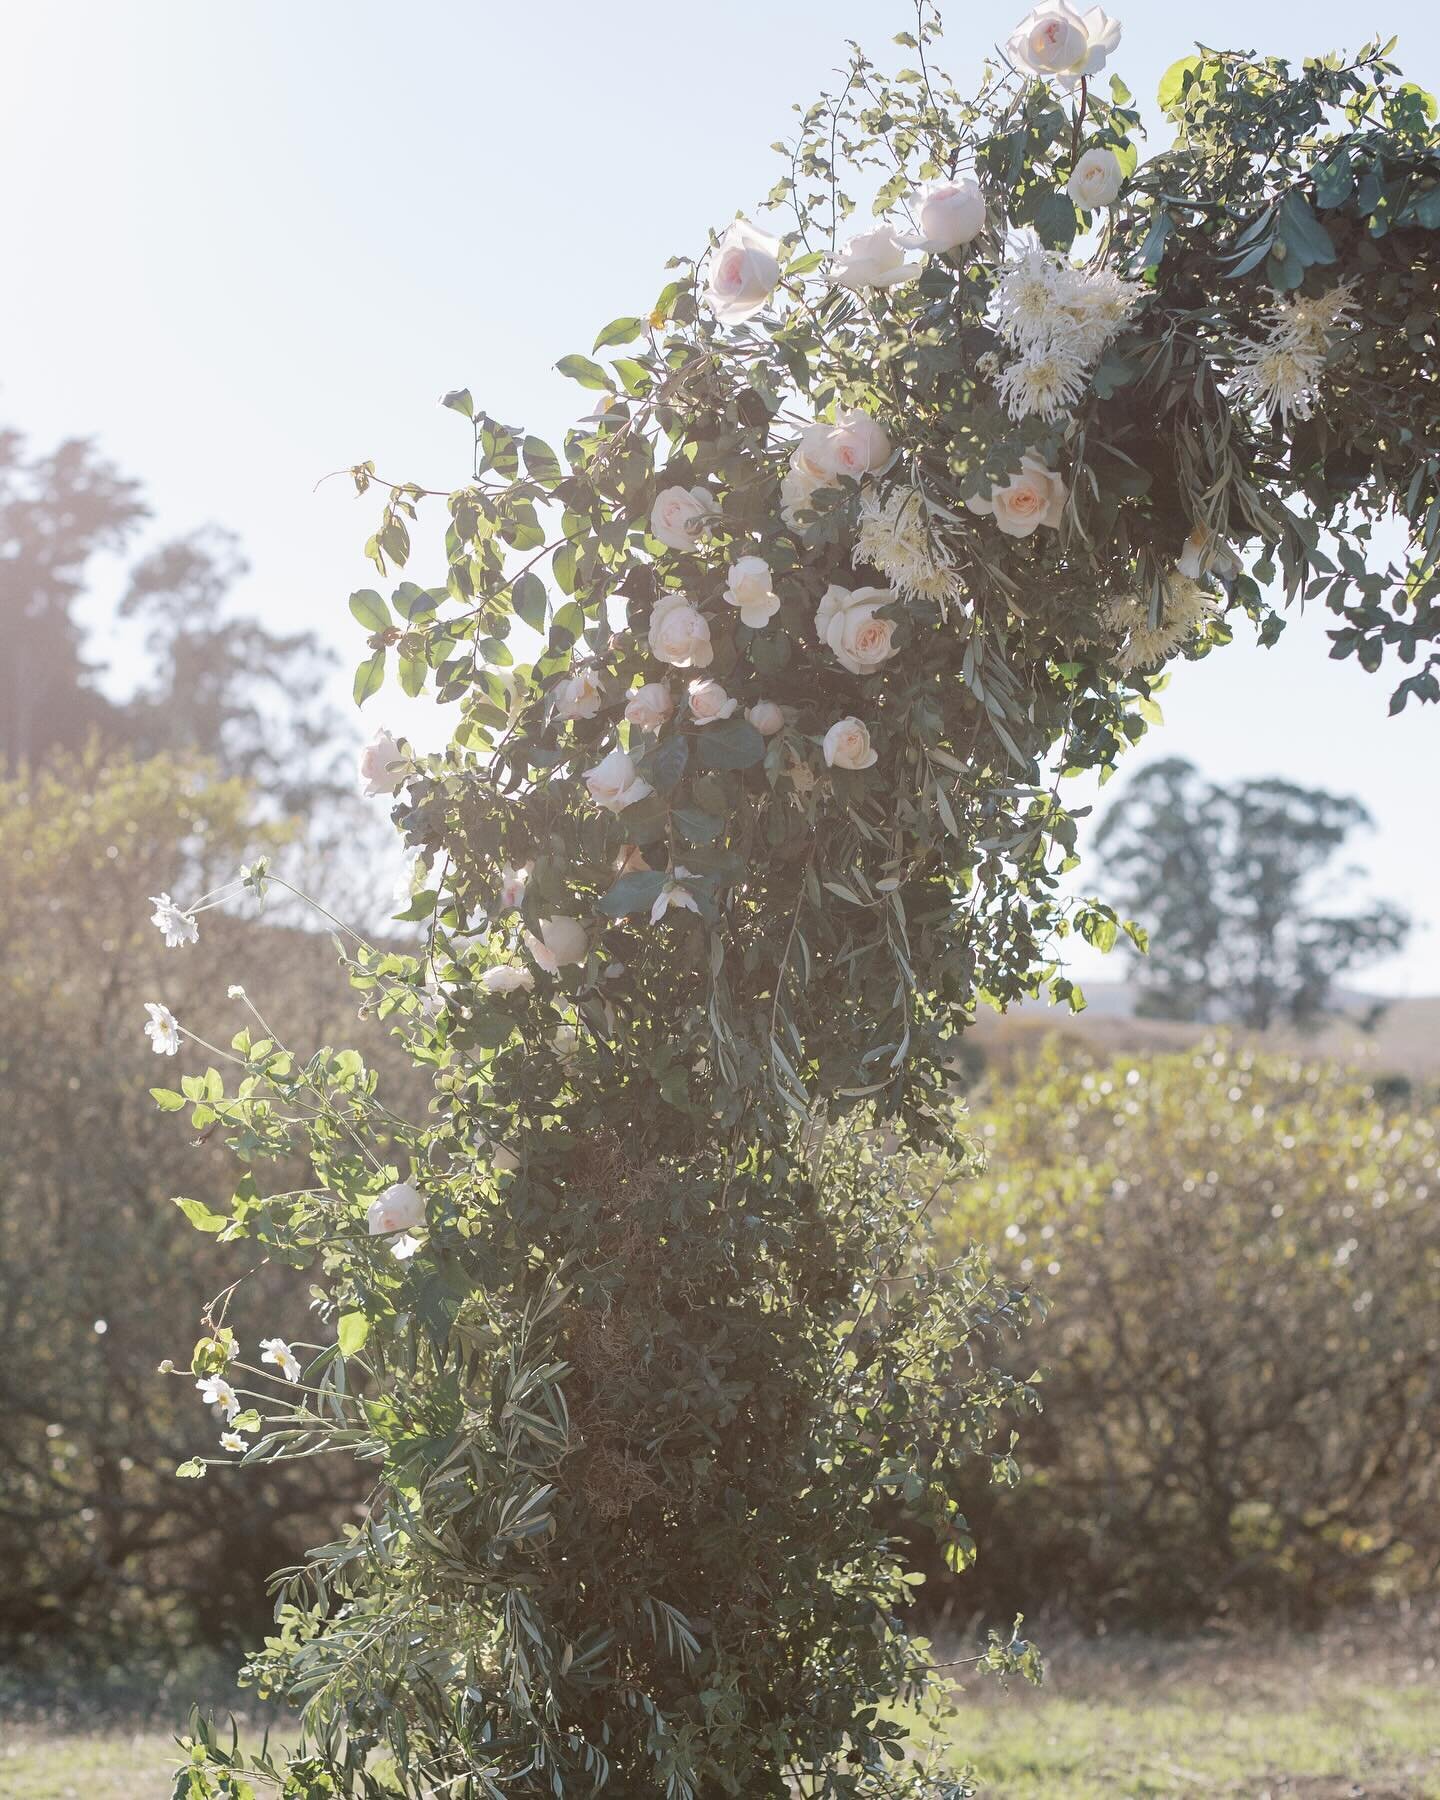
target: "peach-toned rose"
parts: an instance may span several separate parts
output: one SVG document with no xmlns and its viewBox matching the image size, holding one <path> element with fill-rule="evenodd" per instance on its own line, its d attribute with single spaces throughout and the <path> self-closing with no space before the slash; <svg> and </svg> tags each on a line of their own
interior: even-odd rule
<svg viewBox="0 0 1440 1800">
<path fill-rule="evenodd" d="M 705 725 L 727 719 L 735 713 L 738 704 L 716 680 L 706 678 L 689 683 L 688 696 L 691 715 L 697 724 Z"/>
<path fill-rule="evenodd" d="M 625 708 L 625 718 L 633 727 L 657 733 L 674 714 L 675 704 L 669 688 L 664 682 L 648 682 L 632 693 Z"/>
<path fill-rule="evenodd" d="M 868 729 L 862 721 L 851 715 L 839 720 L 829 728 L 823 741 L 823 755 L 827 766 L 851 770 L 861 770 L 873 766 L 877 760 L 877 753 L 871 745 Z"/>
<path fill-rule="evenodd" d="M 818 481 L 834 485 L 838 476 L 858 480 L 868 473 L 875 473 L 885 467 L 892 455 L 891 441 L 883 426 L 861 411 L 841 411 L 833 422 L 817 421 L 803 432 L 793 464 Z"/>
<path fill-rule="evenodd" d="M 652 508 L 650 524 L 651 535 L 670 548 L 680 551 L 694 550 L 704 529 L 717 510 L 713 498 L 704 487 L 689 489 L 676 485 L 659 492 Z"/>
<path fill-rule="evenodd" d="M 816 616 L 817 633 L 847 669 L 856 674 L 871 673 L 894 654 L 893 638 L 894 622 L 879 616 L 879 608 L 894 603 L 898 596 L 891 590 L 868 587 L 851 590 L 833 584 L 821 600 Z"/>
<path fill-rule="evenodd" d="M 649 622 L 648 639 L 651 652 L 659 661 L 678 667 L 708 667 L 713 657 L 709 626 L 705 618 L 687 597 L 677 592 L 663 594 L 654 605 Z"/>
<path fill-rule="evenodd" d="M 616 813 L 650 796 L 654 791 L 652 785 L 638 774 L 629 753 L 616 747 L 598 765 L 585 773 L 584 779 L 592 799 L 598 807 Z"/>
<path fill-rule="evenodd" d="M 713 313 L 722 323 L 738 325 L 763 307 L 779 281 L 779 241 L 742 218 L 728 226 L 711 256 L 705 295 Z"/>
<path fill-rule="evenodd" d="M 1042 525 L 1055 529 L 1060 524 L 1069 489 L 1061 476 L 1027 453 L 1023 456 L 1021 470 L 1006 483 L 992 489 L 989 498 L 972 497 L 965 503 L 976 514 L 993 514 L 1002 533 L 1018 537 L 1028 536 Z"/>
</svg>

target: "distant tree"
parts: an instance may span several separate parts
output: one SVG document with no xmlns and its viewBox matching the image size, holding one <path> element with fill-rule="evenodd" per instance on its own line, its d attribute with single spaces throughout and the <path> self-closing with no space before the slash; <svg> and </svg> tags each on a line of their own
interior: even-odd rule
<svg viewBox="0 0 1440 1800">
<path fill-rule="evenodd" d="M 1114 895 L 1150 932 L 1150 954 L 1137 965 L 1143 1014 L 1198 1022 L 1229 1018 L 1259 1031 L 1284 1019 L 1303 1026 L 1331 1009 L 1335 986 L 1349 971 L 1404 945 L 1411 922 L 1395 905 L 1379 901 L 1360 911 L 1336 911 L 1332 901 L 1343 882 L 1362 871 L 1334 863 L 1352 833 L 1373 823 L 1360 801 L 1269 777 L 1228 786 L 1209 782 L 1185 759 L 1171 758 L 1151 764 L 1137 775 L 1106 816 L 1095 838 Z"/>
<path fill-rule="evenodd" d="M 137 483 L 119 474 L 86 439 L 67 440 L 51 453 L 31 456 L 22 433 L 0 429 L 0 639 L 4 644 L 4 672 L 0 679 L 0 761 L 12 767 L 39 759 L 55 748 L 77 748 L 95 731 L 114 732 L 118 722 L 117 709 L 92 685 L 97 666 L 85 660 L 75 607 L 85 590 L 90 565 L 96 554 L 121 551 L 148 514 Z"/>
<path fill-rule="evenodd" d="M 333 709 L 315 702 L 335 660 L 310 631 L 278 635 L 252 619 L 226 613 L 228 590 L 248 571 L 238 537 L 213 524 L 159 547 L 134 567 L 118 613 L 145 621 L 153 674 L 126 710 L 126 737 L 145 754 L 202 752 L 228 772 L 246 777 L 271 805 L 286 813 L 312 813 L 320 801 L 333 801 L 354 791 L 349 769 L 338 768 L 347 734 Z"/>
</svg>

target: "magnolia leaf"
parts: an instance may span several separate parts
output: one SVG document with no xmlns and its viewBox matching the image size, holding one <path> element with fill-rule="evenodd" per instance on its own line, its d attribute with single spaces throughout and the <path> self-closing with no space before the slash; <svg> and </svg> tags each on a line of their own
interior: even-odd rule
<svg viewBox="0 0 1440 1800">
<path fill-rule="evenodd" d="M 576 354 L 571 354 L 560 359 L 555 366 L 559 372 L 587 388 L 614 392 L 614 384 L 604 368 L 589 358 Z"/>
<path fill-rule="evenodd" d="M 607 347 L 623 345 L 631 342 L 642 334 L 644 322 L 640 317 L 623 316 L 613 320 L 599 332 L 592 347 L 595 352 Z"/>
<path fill-rule="evenodd" d="M 640 912 L 649 913 L 665 884 L 667 877 L 663 871 L 639 871 L 622 876 L 598 903 L 600 911 L 611 917 L 618 918 Z"/>
<path fill-rule="evenodd" d="M 704 728 L 697 733 L 700 764 L 709 769 L 745 769 L 763 761 L 765 753 L 765 740 L 758 730 L 746 720 L 733 718 Z"/>
</svg>

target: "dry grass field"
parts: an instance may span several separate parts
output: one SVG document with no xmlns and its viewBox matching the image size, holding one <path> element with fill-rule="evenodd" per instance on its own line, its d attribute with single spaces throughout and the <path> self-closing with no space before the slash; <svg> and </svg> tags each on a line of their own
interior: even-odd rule
<svg viewBox="0 0 1440 1800">
<path fill-rule="evenodd" d="M 973 1681 L 964 1690 L 950 1736 L 956 1767 L 973 1764 L 985 1800 L 1352 1800 L 1440 1800 L 1440 1611 L 1378 1614 L 1312 1635 L 1257 1640 L 1216 1635 L 1176 1642 L 1129 1637 L 1096 1644 L 1041 1626 L 1034 1635 L 1045 1645 L 1050 1673 L 1042 1690 Z M 0 1730 L 0 1794 L 7 1800 L 166 1800 L 176 1751 L 163 1720 L 138 1718 L 88 1722 L 73 1712 L 63 1719 L 31 1715 Z"/>
</svg>

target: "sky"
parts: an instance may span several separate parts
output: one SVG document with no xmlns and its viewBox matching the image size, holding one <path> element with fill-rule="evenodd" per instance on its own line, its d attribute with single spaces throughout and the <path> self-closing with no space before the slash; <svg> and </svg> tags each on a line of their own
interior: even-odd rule
<svg viewBox="0 0 1440 1800">
<path fill-rule="evenodd" d="M 729 0 L 723 7 L 622 0 L 495 6 L 487 0 L 250 0 L 224 7 L 187 0 L 0 0 L 7 76 L 0 163 L 7 172 L 7 274 L 0 286 L 0 418 L 46 448 L 65 436 L 90 436 L 149 492 L 152 543 L 214 521 L 239 533 L 252 566 L 236 603 L 281 628 L 311 627 L 353 667 L 362 650 L 345 598 L 376 580 L 361 551 L 379 508 L 328 473 L 372 457 L 383 475 L 449 489 L 468 475 L 468 426 L 437 397 L 465 385 L 492 414 L 556 441 L 584 405 L 552 366 L 614 316 L 645 310 L 664 282 L 667 256 L 702 248 L 708 228 L 755 206 L 779 172 L 771 143 L 789 132 L 792 102 L 812 100 L 856 37 L 877 57 L 914 16 L 903 0 Z M 1361 796 L 1377 828 L 1357 849 L 1378 892 L 1408 907 L 1420 925 L 1406 952 L 1365 972 L 1365 987 L 1392 994 L 1440 992 L 1440 850 L 1433 827 L 1438 712 L 1385 716 L 1391 682 L 1328 660 L 1324 616 L 1311 613 L 1268 652 L 1241 645 L 1178 671 L 1162 702 L 1167 721 L 1136 756 L 1185 754 L 1216 779 L 1272 774 Z M 1329 1 L 1211 0 L 1201 13 L 1133 0 L 1113 63 L 1149 113 L 1162 69 L 1203 41 L 1295 57 L 1355 46 L 1369 29 L 1400 34 L 1396 58 L 1427 89 L 1440 89 L 1440 37 L 1429 0 L 1383 0 L 1375 11 Z M 964 84 L 1024 8 L 992 1 L 949 8 L 942 64 Z M 136 676 L 136 649 L 107 619 L 120 571 L 101 581 L 88 615 L 117 692 Z M 428 748 L 444 735 L 430 711 L 384 693 L 369 709 Z M 426 582 L 442 567 L 432 551 L 409 571 Z M 337 677 L 335 700 L 348 708 L 348 672 Z"/>
</svg>

